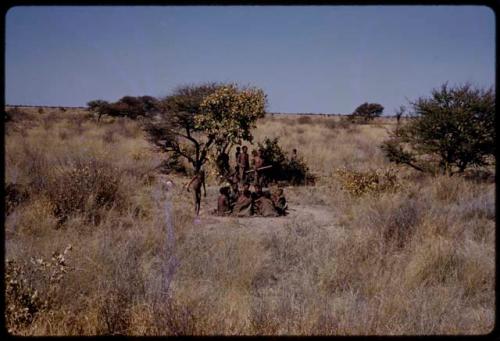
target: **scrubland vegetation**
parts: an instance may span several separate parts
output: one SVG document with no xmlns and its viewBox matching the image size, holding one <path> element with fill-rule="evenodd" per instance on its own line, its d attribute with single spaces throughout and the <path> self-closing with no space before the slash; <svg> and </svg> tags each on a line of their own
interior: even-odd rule
<svg viewBox="0 0 500 341">
<path fill-rule="evenodd" d="M 350 335 L 487 334 L 494 327 L 495 185 L 493 176 L 481 178 L 472 172 L 463 176 L 430 175 L 389 163 L 379 146 L 388 136 L 397 120 L 380 117 L 365 125 L 350 124 L 339 117 L 276 115 L 258 119 L 253 141 L 277 137 L 284 151 L 296 149 L 316 178 L 316 185 L 284 188 L 292 213 L 265 225 L 263 218 L 248 218 L 244 223 L 236 218 L 217 219 L 208 215 L 218 191 L 214 177 L 208 177 L 208 196 L 203 202 L 202 224 L 194 226 L 191 196 L 180 188 L 189 179 L 171 174 L 175 186 L 167 190 L 164 177 L 153 170 L 164 158 L 147 140 L 138 120 L 103 116 L 99 121 L 84 110 L 71 110 L 20 108 L 6 124 L 5 149 L 5 183 L 8 188 L 5 226 L 6 268 L 6 321 L 9 332 L 18 335 L 90 335 L 113 334 L 140 335 L 312 335 Z M 171 201 L 176 240 L 167 240 L 164 209 Z M 175 258 L 175 271 L 169 272 L 164 265 Z M 323 215 L 309 213 L 320 208 Z"/>
</svg>

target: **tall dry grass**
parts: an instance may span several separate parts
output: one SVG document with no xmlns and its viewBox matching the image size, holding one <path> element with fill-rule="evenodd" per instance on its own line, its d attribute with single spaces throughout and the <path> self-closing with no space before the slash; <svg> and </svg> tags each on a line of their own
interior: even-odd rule
<svg viewBox="0 0 500 341">
<path fill-rule="evenodd" d="M 495 183 L 473 181 L 462 178 L 430 177 L 398 168 L 396 188 L 382 187 L 353 195 L 334 169 L 343 168 L 364 174 L 374 169 L 387 169 L 389 165 L 377 147 L 393 123 L 385 119 L 370 125 L 349 126 L 332 117 L 269 117 L 260 122 L 255 133 L 257 141 L 277 135 L 286 152 L 295 147 L 319 179 L 316 186 L 285 188 L 291 209 L 321 209 L 323 216 L 303 213 L 281 219 L 279 223 L 267 225 L 265 218 L 243 221 L 233 218 L 218 221 L 204 213 L 203 219 L 211 225 L 194 225 L 191 198 L 181 187 L 186 178 L 172 176 L 175 186 L 167 191 L 160 176 L 147 173 L 163 158 L 147 145 L 138 123 L 127 120 L 93 120 L 83 111 L 62 111 L 46 109 L 41 113 L 32 108 L 6 126 L 6 183 L 14 183 L 30 193 L 6 217 L 6 258 L 13 260 L 25 272 L 12 274 L 21 285 L 8 282 L 7 302 L 12 311 L 7 326 L 15 335 L 208 335 L 221 334 L 244 335 L 352 335 L 485 334 L 492 330 L 494 323 Z M 55 252 L 62 253 L 69 245 L 73 247 L 64 256 L 64 270 L 57 281 L 53 280 L 53 267 L 40 265 L 38 260 L 48 263 Z M 167 248 L 164 205 L 165 199 L 173 202 L 174 247 Z M 210 184 L 204 210 L 217 195 L 217 187 Z M 173 255 L 177 260 L 174 274 L 168 273 L 164 265 Z M 173 278 L 170 289 L 165 292 L 165 277 Z M 63 220 L 57 207 L 66 207 Z M 22 319 L 26 306 L 31 317 Z M 55 253 L 54 265 L 61 262 Z"/>
</svg>

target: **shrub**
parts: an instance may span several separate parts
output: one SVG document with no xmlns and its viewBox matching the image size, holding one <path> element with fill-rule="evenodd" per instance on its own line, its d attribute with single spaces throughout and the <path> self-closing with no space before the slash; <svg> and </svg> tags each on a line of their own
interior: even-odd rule
<svg viewBox="0 0 500 341">
<path fill-rule="evenodd" d="M 40 147 L 33 147 L 23 142 L 22 147 L 22 152 L 24 155 L 22 165 L 23 173 L 30 176 L 27 190 L 34 193 L 39 193 L 43 191 L 47 188 L 50 171 L 52 166 L 44 152 Z"/>
<path fill-rule="evenodd" d="M 400 187 L 395 170 L 391 169 L 386 169 L 370 170 L 365 172 L 343 169 L 335 169 L 335 173 L 340 180 L 342 185 L 342 188 L 350 194 L 354 196 L 360 196 L 366 193 L 377 194 L 386 191 L 394 191 L 400 188 Z"/>
<path fill-rule="evenodd" d="M 6 265 L 4 281 L 5 285 L 5 315 L 7 328 L 10 333 L 17 333 L 24 329 L 34 322 L 37 315 L 50 309 L 56 309 L 58 304 L 57 295 L 61 288 L 62 281 L 68 272 L 74 269 L 67 264 L 66 256 L 73 246 L 69 245 L 62 253 L 55 251 L 50 260 L 44 260 L 43 258 L 31 259 L 29 263 L 10 259 L 6 259 Z M 37 289 L 35 284 L 39 284 Z"/>
<path fill-rule="evenodd" d="M 488 90 L 472 88 L 469 84 L 449 89 L 445 83 L 439 90 L 433 89 L 431 98 L 420 98 L 411 104 L 415 113 L 406 125 L 400 127 L 393 132 L 390 139 L 384 142 L 381 147 L 389 161 L 399 164 L 403 164 L 423 172 L 449 174 L 462 173 L 470 166 L 486 166 L 493 162 L 494 158 L 496 137 L 495 132 L 495 95 L 492 88 Z"/>
<path fill-rule="evenodd" d="M 12 122 L 10 121 L 17 122 L 35 118 L 27 112 L 22 110 L 17 107 L 5 111 L 5 121 L 8 122 Z"/>
<path fill-rule="evenodd" d="M 340 124 L 338 123 L 334 120 L 330 118 L 326 120 L 324 124 L 326 127 L 333 130 L 334 129 Z"/>
<path fill-rule="evenodd" d="M 40 298 L 37 291 L 33 288 L 31 284 L 26 278 L 25 269 L 12 260 L 7 260 L 5 272 L 5 316 L 7 329 L 9 333 L 15 333 L 24 328 L 32 323 L 37 313 L 45 308 L 45 304 Z"/>
<path fill-rule="evenodd" d="M 341 119 L 337 122 L 336 126 L 337 126 L 342 129 L 346 129 L 350 128 L 352 124 L 351 118 L 349 115 L 345 115 L 340 118 Z"/>
<path fill-rule="evenodd" d="M 51 182 L 47 189 L 47 195 L 54 208 L 54 214 L 62 224 L 71 214 L 83 214 L 90 221 L 98 223 L 100 219 L 100 208 L 108 209 L 112 207 L 120 207 L 124 199 L 120 190 L 120 174 L 117 169 L 108 164 L 94 159 L 81 161 L 79 159 L 73 166 L 68 169 L 61 170 L 56 176 L 51 179 Z"/>
<path fill-rule="evenodd" d="M 109 144 L 115 142 L 114 130 L 112 129 L 107 129 L 102 136 L 102 138 L 104 142 Z"/>
<path fill-rule="evenodd" d="M 25 187 L 19 184 L 8 183 L 5 188 L 5 201 L 6 215 L 10 214 L 16 206 L 26 201 L 29 197 L 29 193 Z"/>
<path fill-rule="evenodd" d="M 396 246 L 400 248 L 404 247 L 415 231 L 417 226 L 421 220 L 421 215 L 419 203 L 415 199 L 405 198 L 396 207 L 389 211 L 389 215 L 387 220 L 383 227 L 383 235 L 386 241 L 395 243 Z"/>
<path fill-rule="evenodd" d="M 299 124 L 312 124 L 313 122 L 311 117 L 307 116 L 300 116 L 297 121 L 298 121 Z"/>
<path fill-rule="evenodd" d="M 272 182 L 284 181 L 296 185 L 304 184 L 306 179 L 306 175 L 308 171 L 308 168 L 304 161 L 300 158 L 288 158 L 279 145 L 279 139 L 277 138 L 272 139 L 266 138 L 263 142 L 258 144 L 258 147 L 261 151 L 261 156 L 263 159 L 265 165 L 272 165 L 272 168 L 264 170 L 263 174 L 265 178 Z"/>
</svg>

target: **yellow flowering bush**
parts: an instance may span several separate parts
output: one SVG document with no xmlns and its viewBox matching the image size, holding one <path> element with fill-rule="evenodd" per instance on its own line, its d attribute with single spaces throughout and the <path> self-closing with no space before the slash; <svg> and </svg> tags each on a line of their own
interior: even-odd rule
<svg viewBox="0 0 500 341">
<path fill-rule="evenodd" d="M 400 184 L 397 177 L 395 170 L 391 168 L 385 169 L 370 170 L 365 172 L 350 170 L 343 168 L 339 168 L 335 170 L 335 174 L 342 184 L 342 189 L 354 196 L 360 196 L 366 193 L 376 194 L 387 191 L 394 191 L 400 188 Z"/>
</svg>

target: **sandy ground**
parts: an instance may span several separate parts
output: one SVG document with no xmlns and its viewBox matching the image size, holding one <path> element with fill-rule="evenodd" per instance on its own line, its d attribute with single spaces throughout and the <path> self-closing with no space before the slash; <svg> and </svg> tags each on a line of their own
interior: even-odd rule
<svg viewBox="0 0 500 341">
<path fill-rule="evenodd" d="M 200 219 L 199 226 L 212 230 L 225 226 L 236 228 L 250 229 L 264 232 L 267 231 L 276 231 L 285 228 L 291 223 L 298 220 L 307 221 L 318 227 L 329 229 L 335 229 L 335 217 L 330 208 L 326 205 L 317 204 L 305 205 L 300 203 L 291 196 L 287 196 L 287 191 L 285 188 L 285 194 L 288 204 L 288 213 L 286 216 L 274 217 L 261 217 L 257 216 L 241 218 L 237 217 L 219 217 L 209 213 L 216 208 L 218 186 L 211 186 L 207 188 L 207 197 L 202 199 L 202 207 L 200 211 Z"/>
</svg>

